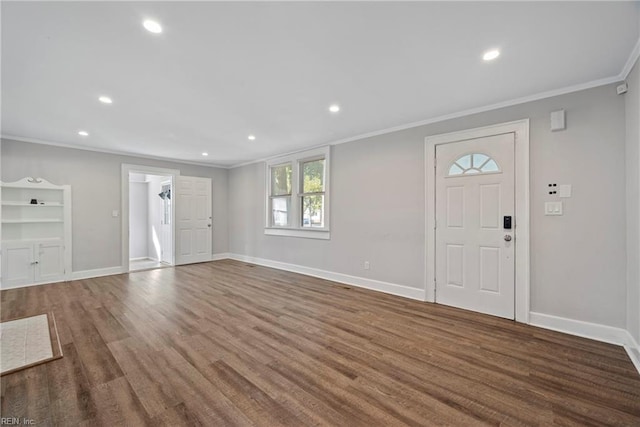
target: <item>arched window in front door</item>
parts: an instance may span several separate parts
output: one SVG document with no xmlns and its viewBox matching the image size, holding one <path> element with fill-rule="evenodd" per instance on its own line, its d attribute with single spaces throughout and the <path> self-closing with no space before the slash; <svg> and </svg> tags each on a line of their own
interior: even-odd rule
<svg viewBox="0 0 640 427">
<path fill-rule="evenodd" d="M 479 153 L 473 153 L 464 155 L 455 160 L 449 169 L 448 176 L 455 176 L 476 174 L 495 173 L 501 172 L 501 171 L 496 161 L 487 155 Z"/>
</svg>

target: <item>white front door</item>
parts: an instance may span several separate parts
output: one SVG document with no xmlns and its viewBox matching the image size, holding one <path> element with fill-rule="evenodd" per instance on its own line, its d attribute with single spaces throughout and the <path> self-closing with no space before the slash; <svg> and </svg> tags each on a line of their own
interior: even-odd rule
<svg viewBox="0 0 640 427">
<path fill-rule="evenodd" d="M 457 307 L 511 319 L 515 318 L 515 213 L 514 134 L 509 133 L 436 146 L 436 240 L 435 244 L 436 302 Z M 505 217 L 512 217 L 511 229 L 505 222 Z"/>
<path fill-rule="evenodd" d="M 176 264 L 185 264 L 208 261 L 211 259 L 212 233 L 211 178 L 178 176 L 177 183 L 175 204 L 176 214 Z"/>
</svg>

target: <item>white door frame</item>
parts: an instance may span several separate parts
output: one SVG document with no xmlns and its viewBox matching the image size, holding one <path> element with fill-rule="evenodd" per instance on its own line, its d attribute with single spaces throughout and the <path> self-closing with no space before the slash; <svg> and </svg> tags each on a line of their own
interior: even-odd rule
<svg viewBox="0 0 640 427">
<path fill-rule="evenodd" d="M 515 320 L 519 322 L 528 323 L 530 307 L 530 229 L 529 206 L 530 202 L 529 187 L 529 119 L 521 120 L 432 136 L 425 137 L 425 249 L 426 253 L 425 276 L 426 302 L 435 302 L 435 174 L 436 145 L 444 144 L 508 133 L 514 133 L 515 149 L 515 219 L 514 223 L 515 249 Z"/>
<path fill-rule="evenodd" d="M 180 170 L 154 167 L 139 165 L 127 164 L 123 163 L 121 167 L 121 250 L 122 257 L 121 264 L 123 272 L 130 272 L 129 245 L 129 172 L 157 175 L 166 176 L 171 176 L 174 189 L 176 185 L 177 178 L 180 174 Z M 173 230 L 174 237 L 176 232 L 175 226 L 175 199 L 171 211 Z M 172 265 L 175 265 L 175 238 L 173 238 L 173 248 Z"/>
</svg>

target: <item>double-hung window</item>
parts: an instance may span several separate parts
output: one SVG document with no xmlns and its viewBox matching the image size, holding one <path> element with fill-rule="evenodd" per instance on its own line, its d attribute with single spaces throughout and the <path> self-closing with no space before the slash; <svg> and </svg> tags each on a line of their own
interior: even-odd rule
<svg viewBox="0 0 640 427">
<path fill-rule="evenodd" d="M 265 234 L 325 239 L 329 239 L 329 158 L 330 150 L 328 146 L 320 149 L 311 150 L 267 161 L 267 213 Z"/>
<path fill-rule="evenodd" d="M 289 227 L 291 223 L 292 174 L 292 163 L 284 163 L 286 164 L 277 165 L 270 167 L 271 188 L 270 196 L 271 216 L 271 225 L 274 227 Z"/>
</svg>

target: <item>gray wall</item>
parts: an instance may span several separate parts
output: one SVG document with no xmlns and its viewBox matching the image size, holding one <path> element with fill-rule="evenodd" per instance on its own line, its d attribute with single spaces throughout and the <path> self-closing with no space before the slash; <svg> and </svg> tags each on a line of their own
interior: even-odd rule
<svg viewBox="0 0 640 427">
<path fill-rule="evenodd" d="M 263 235 L 265 212 L 265 163 L 253 164 L 229 170 L 229 248 L 230 252 L 380 280 L 423 289 L 425 272 L 424 233 L 425 210 L 424 189 L 424 140 L 426 136 L 526 118 L 530 118 L 531 214 L 531 311 L 618 327 L 625 327 L 627 310 L 625 208 L 625 100 L 615 94 L 615 84 L 365 139 L 332 147 L 331 241 Z M 573 197 L 565 200 L 565 215 L 560 217 L 543 216 L 543 202 L 555 199 L 547 194 L 547 183 L 573 184 Z M 567 130 L 550 133 L 550 112 L 561 108 L 567 110 Z M 362 265 L 364 260 L 370 261 L 372 269 L 365 271 Z"/>
<path fill-rule="evenodd" d="M 56 184 L 68 184 L 72 186 L 73 271 L 79 271 L 121 266 L 121 216 L 112 218 L 112 210 L 121 210 L 121 164 L 124 163 L 164 168 L 179 169 L 182 175 L 212 178 L 213 246 L 213 253 L 228 252 L 227 201 L 228 173 L 226 169 L 199 166 L 127 156 L 116 155 L 7 140 L 3 140 L 1 148 L 2 165 L 1 180 L 7 182 L 14 181 L 27 176 L 41 177 Z"/>
<path fill-rule="evenodd" d="M 627 329 L 639 344 L 640 342 L 640 204 L 640 75 L 640 65 L 637 61 L 627 80 L 629 89 L 625 96 L 626 126 L 626 153 L 627 193 L 627 278 L 628 282 L 627 311 Z"/>
</svg>

